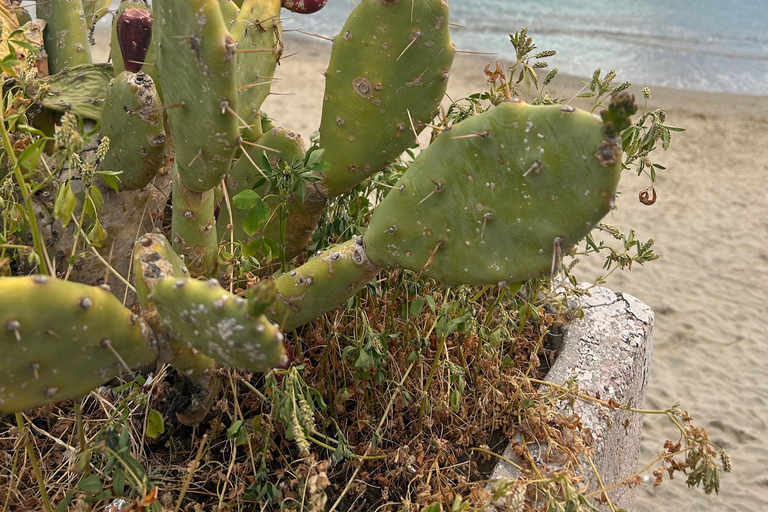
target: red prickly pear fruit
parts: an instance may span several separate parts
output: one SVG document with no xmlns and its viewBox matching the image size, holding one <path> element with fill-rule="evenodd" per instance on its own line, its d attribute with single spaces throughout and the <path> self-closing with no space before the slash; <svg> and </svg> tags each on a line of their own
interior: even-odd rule
<svg viewBox="0 0 768 512">
<path fill-rule="evenodd" d="M 134 73 L 140 71 L 149 48 L 152 36 L 152 25 L 153 21 L 152 12 L 146 9 L 132 8 L 127 8 L 120 16 L 117 23 L 117 37 L 122 55 L 124 66 L 126 70 Z"/>
<path fill-rule="evenodd" d="M 282 7 L 296 13 L 305 14 L 309 14 L 317 12 L 325 6 L 328 0 L 281 0 Z"/>
</svg>

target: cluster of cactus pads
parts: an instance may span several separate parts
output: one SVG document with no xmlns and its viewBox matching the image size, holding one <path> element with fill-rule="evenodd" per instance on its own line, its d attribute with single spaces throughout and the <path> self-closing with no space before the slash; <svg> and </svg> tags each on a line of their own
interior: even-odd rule
<svg viewBox="0 0 768 512">
<path fill-rule="evenodd" d="M 103 81 L 104 68 L 91 64 L 82 0 L 40 0 L 37 16 L 47 22 L 45 40 L 51 84 L 68 83 L 71 91 L 57 86 L 58 97 L 81 96 L 86 83 L 97 101 L 63 102 L 60 108 L 98 119 L 111 147 L 101 163 L 104 170 L 121 172 L 120 192 L 146 187 L 172 158 L 172 241 L 159 234 L 145 234 L 135 245 L 132 268 L 142 315 L 135 315 L 105 289 L 44 276 L 0 278 L 0 412 L 8 413 L 82 395 L 126 371 L 168 362 L 204 387 L 210 369 L 220 364 L 263 372 L 283 362 L 282 331 L 294 329 L 341 304 L 387 267 L 408 268 L 447 284 L 512 284 L 551 273 L 553 256 L 573 246 L 612 208 L 621 169 L 620 142 L 607 126 L 620 125 L 632 111 L 626 97 L 616 99 L 609 123 L 567 105 L 532 106 L 516 98 L 443 129 L 415 159 L 394 188 L 376 208 L 365 234 L 315 255 L 304 264 L 261 282 L 240 298 L 216 282 L 216 260 L 221 240 L 245 240 L 281 229 L 268 221 L 262 232 L 248 235 L 240 227 L 247 210 L 228 211 L 223 192 L 230 197 L 250 188 L 264 193 L 262 156 L 287 162 L 304 158 L 304 144 L 294 133 L 272 125 L 260 111 L 282 54 L 280 0 L 153 0 L 153 11 L 141 2 L 124 1 L 115 16 L 112 48 L 114 79 Z M 329 168 L 310 183 L 302 198 L 285 197 L 288 221 L 284 226 L 286 258 L 291 259 L 306 247 L 327 203 L 385 168 L 416 143 L 416 134 L 433 122 L 444 96 L 455 51 L 449 36 L 448 4 L 443 0 L 360 0 L 335 40 L 327 72 L 319 144 Z M 283 6 L 308 13 L 326 2 L 283 0 Z"/>
</svg>

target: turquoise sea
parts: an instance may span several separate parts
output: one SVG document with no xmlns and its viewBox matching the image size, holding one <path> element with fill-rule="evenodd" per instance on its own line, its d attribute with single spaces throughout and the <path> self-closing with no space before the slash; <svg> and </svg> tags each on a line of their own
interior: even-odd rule
<svg viewBox="0 0 768 512">
<path fill-rule="evenodd" d="M 762 95 L 768 94 L 768 0 L 613 0 L 450 0 L 451 22 L 463 26 L 453 28 L 452 37 L 458 50 L 494 52 L 500 57 L 509 57 L 512 50 L 508 34 L 526 26 L 538 49 L 556 49 L 559 53 L 549 60 L 550 65 L 569 75 L 590 76 L 598 66 L 605 71 L 615 67 L 619 79 L 639 84 L 668 86 L 674 88 Z M 300 29 L 328 36 L 337 35 L 353 6 L 352 0 L 329 0 L 328 5 L 319 13 L 309 16 L 296 15 L 285 21 L 285 29 Z"/>
</svg>

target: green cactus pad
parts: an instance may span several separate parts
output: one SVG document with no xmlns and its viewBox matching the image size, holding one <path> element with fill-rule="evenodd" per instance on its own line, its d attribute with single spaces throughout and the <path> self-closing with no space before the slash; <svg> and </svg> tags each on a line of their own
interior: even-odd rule
<svg viewBox="0 0 768 512">
<path fill-rule="evenodd" d="M 568 106 L 533 106 L 517 101 L 510 101 L 484 113 L 471 117 L 443 133 L 419 155 L 397 185 L 405 188 L 401 191 L 392 191 L 376 209 L 364 237 L 370 259 L 380 265 L 400 265 L 449 284 L 513 283 L 548 274 L 551 270 L 554 250 L 564 252 L 585 236 L 613 206 L 621 168 L 619 142 L 604 138 L 602 123 L 591 114 Z"/>
<path fill-rule="evenodd" d="M 196 277 L 206 275 L 213 269 L 218 251 L 218 247 L 214 214 L 215 204 L 215 197 L 214 190 L 208 190 L 201 193 L 189 190 L 179 176 L 177 160 L 173 168 L 172 193 L 173 200 L 172 227 L 174 251 L 181 256 L 192 275 Z"/>
<path fill-rule="evenodd" d="M 132 258 L 136 291 L 142 308 L 142 312 L 146 314 L 151 306 L 149 295 L 157 282 L 167 277 L 188 277 L 189 271 L 183 261 L 173 250 L 168 240 L 162 234 L 152 233 L 141 236 L 134 247 Z"/>
<path fill-rule="evenodd" d="M 75 115 L 94 120 L 100 120 L 108 85 L 114 76 L 113 67 L 107 64 L 85 64 L 67 68 L 41 80 L 50 84 L 50 94 L 41 102 L 45 107 L 58 112 L 69 112 Z"/>
<path fill-rule="evenodd" d="M 266 315 L 286 331 L 293 329 L 333 309 L 361 289 L 374 278 L 382 268 L 369 260 L 362 244 L 362 238 L 358 237 L 320 253 L 301 266 L 281 276 L 275 280 L 278 296 L 272 307 L 267 308 Z"/>
<path fill-rule="evenodd" d="M 203 281 L 188 279 L 166 278 L 156 283 L 151 296 L 166 328 L 177 338 L 222 364 L 257 371 L 265 371 L 280 364 L 284 356 L 283 336 L 277 327 L 264 316 L 253 317 L 248 314 L 245 300 L 226 291 L 215 280 Z"/>
<path fill-rule="evenodd" d="M 37 0 L 36 5 L 37 17 L 46 21 L 44 36 L 45 49 L 48 54 L 48 68 L 50 74 L 55 74 L 68 67 L 92 63 L 88 37 L 87 24 L 85 18 L 82 0 Z"/>
<path fill-rule="evenodd" d="M 176 161 L 182 181 L 191 191 L 204 192 L 218 185 L 222 176 L 227 174 L 236 149 L 240 123 L 232 112 L 237 112 L 236 57 L 236 42 L 226 28 L 217 0 L 155 0 L 154 5 L 154 39 L 159 80 L 176 150 Z"/>
<path fill-rule="evenodd" d="M 161 234 L 153 233 L 143 235 L 136 243 L 133 253 L 133 265 L 136 291 L 140 301 L 143 316 L 150 325 L 158 332 L 162 332 L 163 328 L 160 318 L 157 314 L 154 302 L 150 300 L 150 295 L 157 282 L 168 277 L 183 278 L 190 274 L 180 257 L 172 250 L 170 242 Z M 170 353 L 164 355 L 174 367 L 185 375 L 195 380 L 202 386 L 208 386 L 208 370 L 214 367 L 214 361 L 194 348 L 187 345 L 171 337 L 169 341 Z"/>
<path fill-rule="evenodd" d="M 245 0 L 230 30 L 233 37 L 237 40 L 239 52 L 236 57 L 238 96 L 238 114 L 251 128 L 243 129 L 243 138 L 250 141 L 256 140 L 261 134 L 261 116 L 258 111 L 267 97 L 283 47 L 281 40 L 282 26 L 279 18 L 281 7 L 281 0 Z"/>
<path fill-rule="evenodd" d="M 109 83 L 105 103 L 102 112 L 101 135 L 109 137 L 110 143 L 109 151 L 102 162 L 102 169 L 108 171 L 123 171 L 119 176 L 121 190 L 133 190 L 142 188 L 147 185 L 158 172 L 164 163 L 166 137 L 164 127 L 162 106 L 151 78 L 143 72 L 133 73 L 124 71 Z"/>
<path fill-rule="evenodd" d="M 418 132 L 437 115 L 439 105 L 446 91 L 448 78 L 455 51 L 449 36 L 448 4 L 442 0 L 403 1 L 381 0 L 364 0 L 359 3 L 334 41 L 330 64 L 327 70 L 325 94 L 322 114 L 320 146 L 326 150 L 324 157 L 332 166 L 323 179 L 328 197 L 335 197 L 382 169 L 415 143 L 416 138 L 410 121 Z"/>
<path fill-rule="evenodd" d="M 157 357 L 157 351 L 147 324 L 126 308 L 106 289 L 60 280 L 38 275 L 27 277 L 8 277 L 0 279 L 0 413 L 10 413 L 81 396 L 131 368 L 153 364 Z"/>
</svg>

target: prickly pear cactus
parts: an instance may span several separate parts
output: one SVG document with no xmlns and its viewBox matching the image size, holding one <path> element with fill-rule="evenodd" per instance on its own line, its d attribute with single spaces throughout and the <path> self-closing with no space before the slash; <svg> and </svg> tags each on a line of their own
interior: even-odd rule
<svg viewBox="0 0 768 512">
<path fill-rule="evenodd" d="M 274 74 L 283 49 L 281 40 L 282 26 L 279 16 L 280 12 L 280 0 L 245 0 L 230 27 L 230 32 L 237 42 L 239 51 L 236 58 L 236 68 L 238 88 L 238 116 L 248 125 L 243 131 L 243 139 L 254 141 L 261 135 L 261 119 L 260 108 L 270 91 L 270 85 L 274 79 Z"/>
<path fill-rule="evenodd" d="M 523 281 L 550 273 L 558 253 L 571 247 L 585 236 L 612 208 L 621 169 L 618 143 L 604 134 L 602 122 L 591 114 L 568 106 L 532 106 L 518 100 L 507 102 L 485 113 L 468 118 L 442 134 L 420 154 L 396 186 L 403 190 L 393 190 L 378 207 L 371 220 L 365 239 L 369 258 L 381 265 L 397 265 L 419 271 L 442 282 L 474 284 Z M 605 151 L 612 157 L 605 159 Z"/>
<path fill-rule="evenodd" d="M 44 31 L 45 47 L 48 53 L 48 69 L 50 74 L 55 74 L 67 67 L 92 63 L 87 29 L 82 0 L 41 0 L 36 3 L 37 17 L 46 21 L 46 26 Z"/>
<path fill-rule="evenodd" d="M 27 277 L 12 277 L 0 278 L 0 413 L 10 413 L 81 396 L 121 374 L 134 368 L 154 364 L 158 353 L 149 329 L 145 322 L 122 305 L 119 300 L 106 289 L 79 284 L 38 275 Z"/>
<path fill-rule="evenodd" d="M 277 289 L 278 298 L 271 307 L 267 308 L 267 316 L 287 331 L 291 330 L 323 314 L 353 295 L 374 278 L 382 268 L 369 260 L 363 247 L 363 238 L 359 237 L 322 252 L 300 267 L 280 276 L 275 282 Z"/>
<path fill-rule="evenodd" d="M 126 70 L 109 83 L 102 113 L 101 135 L 109 138 L 110 142 L 109 150 L 102 163 L 102 170 L 120 172 L 120 190 L 132 190 L 142 188 L 148 184 L 161 168 L 165 159 L 165 148 L 166 136 L 164 127 L 162 106 L 151 78 L 143 72 L 134 73 Z"/>
<path fill-rule="evenodd" d="M 330 64 L 326 72 L 326 84 L 322 115 L 320 145 L 326 150 L 323 158 L 332 165 L 323 182 L 328 197 L 334 197 L 381 170 L 416 142 L 415 131 L 420 132 L 437 114 L 439 105 L 445 93 L 455 51 L 450 39 L 447 1 L 429 0 L 414 2 L 386 0 L 364 0 L 359 3 L 334 41 Z"/>
<path fill-rule="evenodd" d="M 181 180 L 190 191 L 203 193 L 218 185 L 222 177 L 228 173 L 238 140 L 240 123 L 236 115 L 238 95 L 236 81 L 236 58 L 237 42 L 228 31 L 217 0 L 156 0 L 153 5 L 155 10 L 154 35 L 158 75 L 176 150 L 175 156 Z"/>
<path fill-rule="evenodd" d="M 223 290 L 216 280 L 204 281 L 189 279 L 165 278 L 154 286 L 151 296 L 166 328 L 178 339 L 211 357 L 221 364 L 257 371 L 265 371 L 279 364 L 284 356 L 283 336 L 279 329 L 264 316 L 253 317 L 248 313 L 246 300 Z"/>
</svg>

